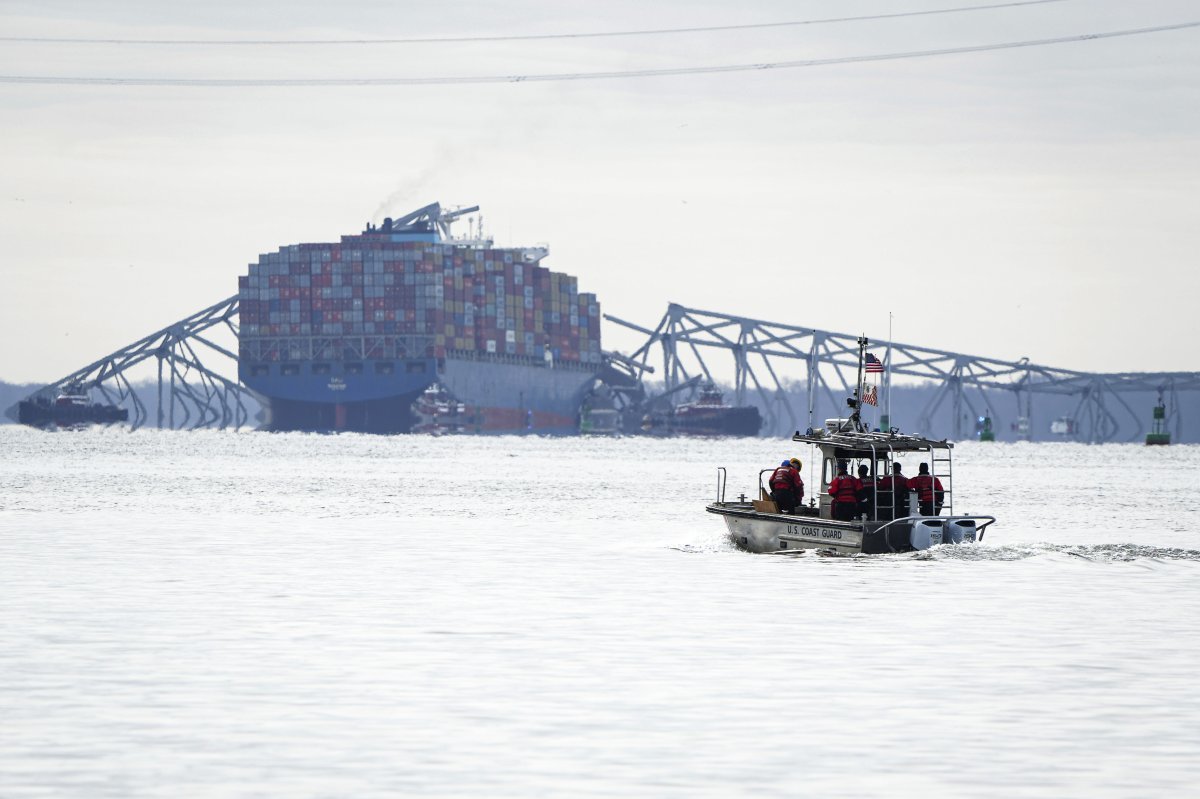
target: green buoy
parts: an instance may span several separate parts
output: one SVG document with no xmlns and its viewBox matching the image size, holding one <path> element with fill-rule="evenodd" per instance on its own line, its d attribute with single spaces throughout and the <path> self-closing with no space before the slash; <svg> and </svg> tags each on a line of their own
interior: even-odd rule
<svg viewBox="0 0 1200 799">
<path fill-rule="evenodd" d="M 985 416 L 981 418 L 981 428 L 979 434 L 979 441 L 990 442 L 995 441 L 995 434 L 991 417 Z"/>
<path fill-rule="evenodd" d="M 1166 408 L 1163 399 L 1162 392 L 1160 391 L 1157 405 L 1153 408 L 1153 418 L 1151 430 L 1146 437 L 1146 445 L 1170 445 L 1170 434 L 1166 429 L 1165 421 L 1166 415 Z"/>
</svg>

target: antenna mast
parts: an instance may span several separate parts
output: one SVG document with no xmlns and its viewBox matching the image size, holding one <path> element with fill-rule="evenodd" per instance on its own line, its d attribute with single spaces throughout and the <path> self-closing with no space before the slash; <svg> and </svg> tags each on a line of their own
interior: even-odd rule
<svg viewBox="0 0 1200 799">
<path fill-rule="evenodd" d="M 863 428 L 861 420 L 861 399 L 863 379 L 864 357 L 865 349 L 870 341 L 863 335 L 858 338 L 859 351 L 858 358 L 858 370 L 854 397 L 848 401 L 853 409 L 850 419 L 854 430 L 862 432 Z"/>
<path fill-rule="evenodd" d="M 891 383 L 890 372 L 892 357 L 892 343 L 893 339 L 892 324 L 893 313 L 889 310 L 889 328 L 888 332 L 889 336 L 887 350 L 885 356 L 885 367 L 884 380 L 886 395 L 886 411 L 884 415 L 885 424 L 881 427 L 889 428 L 882 431 L 887 432 L 892 427 L 891 419 Z"/>
</svg>

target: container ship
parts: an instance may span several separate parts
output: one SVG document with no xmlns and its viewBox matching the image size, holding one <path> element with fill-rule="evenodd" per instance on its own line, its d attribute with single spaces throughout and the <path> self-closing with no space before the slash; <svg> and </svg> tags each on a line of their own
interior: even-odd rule
<svg viewBox="0 0 1200 799">
<path fill-rule="evenodd" d="M 594 294 L 579 292 L 576 278 L 541 266 L 547 247 L 498 248 L 484 236 L 453 238 L 450 223 L 479 207 L 446 210 L 437 202 L 398 219 L 388 218 L 336 243 L 294 244 L 260 256 L 239 279 L 239 377 L 263 401 L 266 412 L 265 429 L 281 431 L 436 432 L 578 434 L 580 404 L 601 364 L 599 304 Z M 441 431 L 436 409 L 450 409 Z"/>
</svg>

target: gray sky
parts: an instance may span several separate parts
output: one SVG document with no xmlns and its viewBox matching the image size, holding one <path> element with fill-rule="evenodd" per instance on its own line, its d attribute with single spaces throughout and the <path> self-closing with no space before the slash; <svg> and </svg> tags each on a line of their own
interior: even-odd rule
<svg viewBox="0 0 1200 799">
<path fill-rule="evenodd" d="M 498 245 L 550 243 L 549 267 L 578 275 L 581 290 L 597 292 L 604 311 L 650 326 L 672 302 L 771 320 L 885 338 L 890 310 L 901 342 L 1087 370 L 1200 370 L 1194 307 L 1200 246 L 1200 28 L 1138 37 L 912 60 L 682 77 L 465 86 L 236 88 L 0 85 L 0 237 L 0 380 L 49 381 L 227 295 L 257 255 L 288 243 L 334 240 L 375 220 L 432 202 L 480 205 Z M 682 35 L 483 43 L 266 47 L 2 43 L 0 74 L 180 78 L 363 78 L 601 71 L 822 58 L 1016 41 L 1200 20 L 1196 0 L 1065 0 L 1044 5 L 905 19 Z M 451 3 L 208 2 L 0 2 L 0 36 L 192 39 L 381 38 L 574 32 L 768 22 L 970 5 L 972 0 L 813 0 L 798 2 Z M 606 323 L 604 346 L 629 351 L 638 338 Z"/>
</svg>

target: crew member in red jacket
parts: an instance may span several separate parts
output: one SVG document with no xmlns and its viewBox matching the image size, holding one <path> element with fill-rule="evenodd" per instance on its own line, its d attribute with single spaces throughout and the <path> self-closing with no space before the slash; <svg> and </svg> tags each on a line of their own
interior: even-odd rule
<svg viewBox="0 0 1200 799">
<path fill-rule="evenodd" d="M 803 494 L 803 486 L 798 473 L 789 460 L 784 460 L 781 464 L 772 474 L 768 482 L 771 489 L 771 497 L 777 504 L 781 513 L 793 513 L 795 508 Z M 797 496 L 797 484 L 799 488 L 799 496 Z"/>
<path fill-rule="evenodd" d="M 876 480 L 870 475 L 870 467 L 864 463 L 858 466 L 858 477 L 862 486 L 859 495 L 859 512 L 868 519 L 875 518 L 876 496 Z"/>
<path fill-rule="evenodd" d="M 932 516 L 939 515 L 942 507 L 944 496 L 944 490 L 939 478 L 929 475 L 929 467 L 927 463 L 920 463 L 919 468 L 919 473 L 916 477 L 909 479 L 908 484 L 909 489 L 917 492 L 917 496 L 920 514 L 924 516 Z"/>
<path fill-rule="evenodd" d="M 861 481 L 849 475 L 847 463 L 843 461 L 839 463 L 838 474 L 829 485 L 829 491 L 832 501 L 831 512 L 834 519 L 845 521 L 852 521 L 858 514 L 859 495 L 863 487 Z"/>
<path fill-rule="evenodd" d="M 805 493 L 805 487 L 801 475 L 802 463 L 798 458 L 792 457 L 789 462 L 794 473 L 794 482 L 793 491 L 795 495 L 797 509 L 802 506 Z"/>
<path fill-rule="evenodd" d="M 880 480 L 877 489 L 879 520 L 891 520 L 897 518 L 902 518 L 908 515 L 908 504 L 909 480 L 902 473 L 902 465 L 896 461 L 892 465 L 892 474 L 884 477 Z"/>
</svg>

